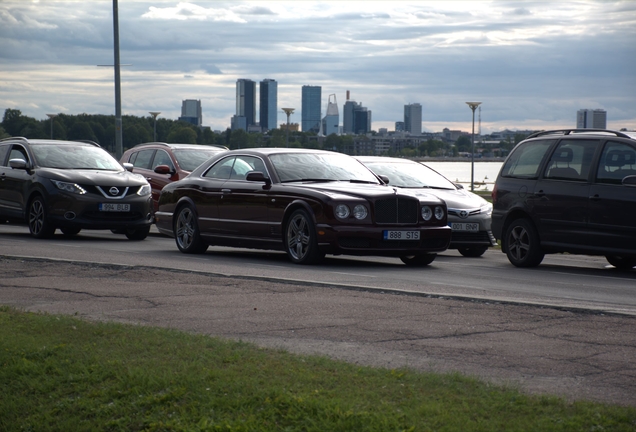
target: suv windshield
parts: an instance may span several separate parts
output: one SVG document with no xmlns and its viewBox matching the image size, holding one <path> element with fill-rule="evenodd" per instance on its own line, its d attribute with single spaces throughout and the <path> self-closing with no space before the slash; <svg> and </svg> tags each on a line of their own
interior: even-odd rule
<svg viewBox="0 0 636 432">
<path fill-rule="evenodd" d="M 31 148 L 38 166 L 46 168 L 71 169 L 93 169 L 113 171 L 119 171 L 123 170 L 122 166 L 109 154 L 101 148 L 88 145 L 61 144 L 57 145 L 45 144 L 33 144 Z"/>
<path fill-rule="evenodd" d="M 181 169 L 191 172 L 204 162 L 219 152 L 219 150 L 201 149 L 183 149 L 179 150 L 173 150 L 174 155 L 178 162 Z"/>
</svg>

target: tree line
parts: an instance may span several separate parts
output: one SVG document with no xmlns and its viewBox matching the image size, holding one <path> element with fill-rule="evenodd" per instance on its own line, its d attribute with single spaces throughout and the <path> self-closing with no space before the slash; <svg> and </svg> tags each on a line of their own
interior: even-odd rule
<svg viewBox="0 0 636 432">
<path fill-rule="evenodd" d="M 243 130 L 230 130 L 215 132 L 205 127 L 201 128 L 184 121 L 161 118 L 156 120 L 156 141 L 172 143 L 219 145 L 233 149 L 259 147 L 295 147 L 325 149 L 350 154 L 360 154 L 360 148 L 365 149 L 364 142 L 370 137 L 332 134 L 326 137 L 319 137 L 314 133 L 276 129 L 263 133 L 249 133 Z M 111 115 L 98 115 L 84 114 L 74 115 L 60 114 L 51 119 L 40 120 L 23 115 L 19 109 L 6 109 L 0 127 L 0 138 L 18 136 L 35 139 L 86 140 L 94 141 L 111 153 L 115 155 L 115 117 Z M 455 156 L 462 151 L 470 151 L 471 142 L 469 138 L 463 136 L 453 145 L 439 140 L 431 139 L 397 150 L 389 150 L 389 156 L 417 157 L 422 156 Z M 124 151 L 141 143 L 155 141 L 155 120 L 152 116 L 144 117 L 125 115 L 122 119 L 122 143 Z M 524 137 L 519 136 L 514 143 L 501 142 L 502 147 L 511 148 Z"/>
</svg>

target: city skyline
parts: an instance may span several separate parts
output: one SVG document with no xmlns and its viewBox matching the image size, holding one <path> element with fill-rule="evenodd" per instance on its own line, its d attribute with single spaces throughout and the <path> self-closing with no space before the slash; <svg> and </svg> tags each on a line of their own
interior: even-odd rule
<svg viewBox="0 0 636 432">
<path fill-rule="evenodd" d="M 481 132 L 576 127 L 578 109 L 606 110 L 608 129 L 636 129 L 636 80 L 632 77 L 636 64 L 636 2 L 620 1 L 534 2 L 368 2 L 362 12 L 357 2 L 251 2 L 138 0 L 118 3 L 121 62 L 121 98 L 123 115 L 147 116 L 150 111 L 161 112 L 160 117 L 179 118 L 181 100 L 201 100 L 204 125 L 216 130 L 227 129 L 235 112 L 235 85 L 238 78 L 271 79 L 278 81 L 278 107 L 294 107 L 291 122 L 301 123 L 301 85 L 321 86 L 325 95 L 336 94 L 341 109 L 346 93 L 373 112 L 373 129 L 393 130 L 396 122 L 403 121 L 404 106 L 416 102 L 422 105 L 422 132 L 438 132 L 444 128 L 470 130 L 471 113 L 464 102 L 481 100 Z M 25 115 L 43 120 L 50 113 L 114 114 L 113 70 L 96 65 L 113 65 L 112 1 L 3 0 L 0 4 L 0 20 L 3 42 L 0 52 L 0 110 L 19 109 Z M 277 108 L 277 125 L 287 122 L 285 114 Z"/>
</svg>

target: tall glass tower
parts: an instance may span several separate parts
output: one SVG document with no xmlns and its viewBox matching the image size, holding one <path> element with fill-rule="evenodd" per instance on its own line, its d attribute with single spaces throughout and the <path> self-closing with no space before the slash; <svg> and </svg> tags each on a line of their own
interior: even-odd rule
<svg viewBox="0 0 636 432">
<path fill-rule="evenodd" d="M 236 85 L 236 117 L 245 117 L 246 121 L 246 127 L 249 128 L 250 126 L 255 124 L 256 118 L 256 86 L 254 81 L 247 79 L 238 79 Z"/>
<path fill-rule="evenodd" d="M 312 132 L 317 133 L 320 131 L 321 113 L 321 86 L 312 86 L 304 85 L 302 88 L 302 101 L 301 124 L 303 132 Z"/>
<path fill-rule="evenodd" d="M 271 130 L 277 128 L 277 82 L 272 79 L 265 79 L 260 82 L 260 125 L 263 130 Z"/>
<path fill-rule="evenodd" d="M 422 131 L 422 106 L 418 103 L 413 103 L 415 104 L 404 105 L 404 121 L 405 131 L 410 133 L 412 135 L 421 135 Z"/>
</svg>

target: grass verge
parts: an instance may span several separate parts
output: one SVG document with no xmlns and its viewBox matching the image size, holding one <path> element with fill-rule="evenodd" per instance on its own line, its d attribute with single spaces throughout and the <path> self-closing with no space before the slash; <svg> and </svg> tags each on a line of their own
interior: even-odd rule
<svg viewBox="0 0 636 432">
<path fill-rule="evenodd" d="M 555 397 L 527 396 L 513 389 L 494 386 L 456 374 L 437 374 L 363 367 L 315 356 L 300 356 L 247 344 L 169 330 L 109 323 L 93 323 L 70 317 L 20 312 L 8 307 L 0 308 L 0 431 L 460 431 L 634 431 L 636 427 L 636 408 L 582 402 L 570 403 Z"/>
</svg>

